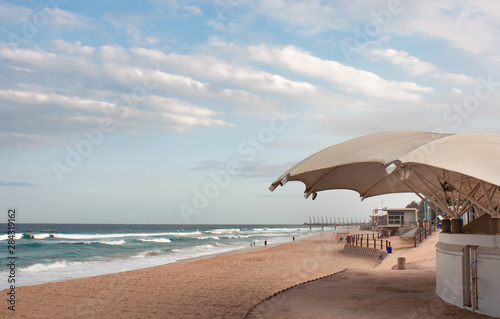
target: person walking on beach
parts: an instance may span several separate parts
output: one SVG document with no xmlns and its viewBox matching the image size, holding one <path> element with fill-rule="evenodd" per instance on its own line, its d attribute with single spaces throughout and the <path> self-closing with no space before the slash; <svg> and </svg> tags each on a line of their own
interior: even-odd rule
<svg viewBox="0 0 500 319">
<path fill-rule="evenodd" d="M 264 245 L 267 246 L 267 238 L 264 242 Z"/>
</svg>

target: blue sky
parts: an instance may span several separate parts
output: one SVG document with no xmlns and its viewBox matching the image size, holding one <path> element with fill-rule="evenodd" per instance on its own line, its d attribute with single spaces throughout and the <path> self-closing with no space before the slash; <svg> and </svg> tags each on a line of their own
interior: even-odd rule
<svg viewBox="0 0 500 319">
<path fill-rule="evenodd" d="M 18 222 L 137 223 L 303 223 L 310 215 L 366 217 L 377 206 L 401 207 L 417 197 L 411 194 L 376 197 L 360 202 L 358 194 L 350 191 L 324 191 L 314 202 L 302 198 L 303 184 L 290 183 L 272 193 L 267 189 L 271 182 L 298 161 L 326 147 L 361 135 L 394 130 L 414 130 L 444 132 L 498 131 L 500 75 L 500 4 L 492 1 L 256 1 L 234 0 L 198 1 L 95 1 L 45 0 L 39 1 L 0 1 L 0 178 L 0 201 L 5 207 L 18 207 Z"/>
</svg>

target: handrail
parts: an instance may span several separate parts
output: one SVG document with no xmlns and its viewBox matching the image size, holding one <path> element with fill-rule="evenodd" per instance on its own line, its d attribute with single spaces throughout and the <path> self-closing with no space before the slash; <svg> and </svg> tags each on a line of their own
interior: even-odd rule
<svg viewBox="0 0 500 319">
<path fill-rule="evenodd" d="M 427 235 L 428 236 L 432 235 L 433 230 L 435 233 L 436 229 L 436 225 L 429 225 L 429 227 L 428 228 L 424 228 L 415 233 L 413 238 L 414 240 L 414 247 L 417 247 L 417 241 L 420 245 L 421 244 L 423 239 L 427 239 Z"/>
<path fill-rule="evenodd" d="M 379 246 L 381 250 L 387 249 L 388 246 L 391 246 L 391 242 L 386 239 L 384 242 L 383 238 L 389 238 L 388 233 L 379 234 L 376 239 L 374 233 L 370 234 L 360 234 L 350 235 L 346 237 L 346 244 L 359 247 L 365 247 L 377 249 Z"/>
</svg>

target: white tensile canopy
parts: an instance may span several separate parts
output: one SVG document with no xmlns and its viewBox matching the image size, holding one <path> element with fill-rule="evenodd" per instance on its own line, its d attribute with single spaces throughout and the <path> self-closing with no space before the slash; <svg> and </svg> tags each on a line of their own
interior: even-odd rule
<svg viewBox="0 0 500 319">
<path fill-rule="evenodd" d="M 443 134 L 428 132 L 400 131 L 374 134 L 361 137 L 326 148 L 299 162 L 278 178 L 270 187 L 271 191 L 289 181 L 301 181 L 306 185 L 305 197 L 316 198 L 317 192 L 332 189 L 350 189 L 358 192 L 362 199 L 382 194 L 412 192 L 416 194 L 422 199 L 435 204 L 451 218 L 457 218 L 469 211 L 477 216 L 487 213 L 494 217 L 500 217 L 500 134 L 483 132 L 455 134 Z"/>
</svg>

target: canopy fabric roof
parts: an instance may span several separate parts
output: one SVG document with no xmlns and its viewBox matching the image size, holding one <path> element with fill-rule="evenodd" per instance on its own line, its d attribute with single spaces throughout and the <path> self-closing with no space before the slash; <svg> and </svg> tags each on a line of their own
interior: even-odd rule
<svg viewBox="0 0 500 319">
<path fill-rule="evenodd" d="M 290 181 L 301 181 L 306 185 L 305 194 L 306 198 L 312 194 L 315 199 L 317 192 L 332 189 L 350 189 L 358 192 L 362 198 L 391 193 L 412 192 L 436 204 L 451 217 L 457 217 L 468 211 L 472 211 L 477 214 L 484 212 L 494 215 L 498 215 L 500 206 L 500 134 L 483 132 L 454 134 L 443 134 L 428 132 L 401 131 L 374 134 L 361 137 L 332 146 L 316 153 L 296 164 L 271 184 L 271 190 Z"/>
</svg>

